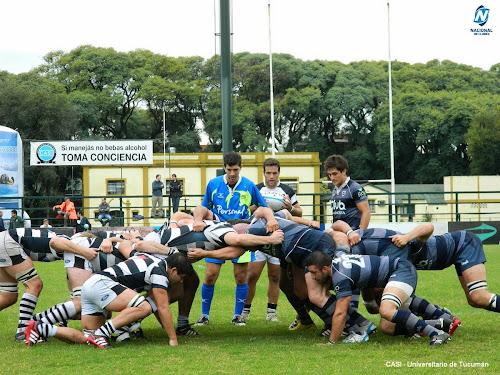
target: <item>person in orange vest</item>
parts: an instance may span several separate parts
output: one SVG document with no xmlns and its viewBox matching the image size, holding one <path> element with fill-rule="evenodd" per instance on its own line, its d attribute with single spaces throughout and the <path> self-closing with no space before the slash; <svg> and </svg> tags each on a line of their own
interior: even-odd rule
<svg viewBox="0 0 500 375">
<path fill-rule="evenodd" d="M 59 205 L 54 206 L 53 208 L 54 212 L 58 208 L 57 212 L 58 214 L 63 216 L 64 220 L 64 226 L 66 227 L 68 223 L 68 219 L 71 220 L 77 220 L 77 218 L 75 206 L 73 202 L 71 201 L 69 197 L 65 197 L 64 202 L 63 202 Z"/>
</svg>

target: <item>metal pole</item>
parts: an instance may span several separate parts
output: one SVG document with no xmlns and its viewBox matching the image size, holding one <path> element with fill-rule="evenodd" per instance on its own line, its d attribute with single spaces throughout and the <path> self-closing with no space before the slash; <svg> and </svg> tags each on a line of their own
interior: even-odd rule
<svg viewBox="0 0 500 375">
<path fill-rule="evenodd" d="M 389 1 L 387 1 L 388 27 L 388 69 L 389 101 L 389 113 L 390 135 L 390 146 L 391 180 L 392 206 L 392 222 L 396 222 L 397 218 L 396 212 L 395 197 L 395 177 L 394 154 L 393 125 L 392 93 L 392 81 L 391 58 L 391 53 L 390 30 L 390 6 Z"/>
<path fill-rule="evenodd" d="M 270 72 L 269 70 L 270 78 L 270 104 L 271 126 L 271 143 L 272 157 L 275 158 L 275 142 L 274 119 L 274 105 L 273 82 L 273 70 L 272 59 L 271 36 L 271 7 L 270 0 L 268 0 L 268 13 L 269 35 L 269 52 Z"/>
<path fill-rule="evenodd" d="M 163 110 L 163 171 L 164 179 L 166 182 L 166 113 L 164 108 Z M 167 217 L 166 209 L 166 205 L 164 205 L 164 217 Z M 169 161 L 170 159 L 170 153 L 169 155 Z M 169 169 L 170 167 L 170 161 L 169 163 Z M 156 212 L 156 207 L 155 210 Z"/>
<path fill-rule="evenodd" d="M 231 64 L 231 45 L 230 41 L 231 37 L 230 22 L 230 0 L 220 0 L 220 21 L 221 43 L 221 100 L 222 134 L 222 143 L 223 155 L 233 150 L 232 143 L 232 87 Z"/>
</svg>

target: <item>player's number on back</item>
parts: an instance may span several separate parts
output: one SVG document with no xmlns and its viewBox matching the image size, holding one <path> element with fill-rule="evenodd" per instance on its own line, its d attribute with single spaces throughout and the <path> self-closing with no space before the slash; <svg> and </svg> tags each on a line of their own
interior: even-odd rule
<svg viewBox="0 0 500 375">
<path fill-rule="evenodd" d="M 361 268 L 365 268 L 365 262 L 363 258 L 359 255 L 342 255 L 340 258 L 342 262 L 343 267 L 347 269 L 351 269 L 353 264 Z"/>
</svg>

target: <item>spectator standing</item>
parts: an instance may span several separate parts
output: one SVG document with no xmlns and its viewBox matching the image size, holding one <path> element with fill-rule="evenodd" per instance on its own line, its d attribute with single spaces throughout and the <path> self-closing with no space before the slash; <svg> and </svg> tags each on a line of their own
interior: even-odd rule
<svg viewBox="0 0 500 375">
<path fill-rule="evenodd" d="M 155 179 L 152 183 L 152 199 L 151 218 L 157 217 L 157 210 L 156 206 L 158 206 L 160 211 L 160 217 L 162 217 L 163 211 L 163 201 L 162 197 L 163 195 L 162 191 L 164 187 L 164 185 L 161 180 L 161 175 L 157 174 Z"/>
<path fill-rule="evenodd" d="M 106 201 L 106 197 L 102 197 L 101 200 L 101 204 L 99 204 L 98 208 L 99 212 L 98 219 L 101 223 L 103 227 L 108 223 L 108 227 L 111 220 L 110 211 L 110 207 L 108 203 Z M 106 219 L 105 221 L 103 220 Z"/>
<path fill-rule="evenodd" d="M 172 174 L 172 179 L 170 182 L 170 195 L 171 205 L 173 210 L 172 213 L 174 213 L 178 211 L 179 210 L 179 206 L 180 198 L 183 194 L 182 189 L 182 182 L 178 180 L 176 174 Z"/>
<path fill-rule="evenodd" d="M 68 219 L 71 220 L 75 220 L 77 219 L 75 206 L 73 202 L 71 201 L 69 197 L 65 197 L 64 202 L 59 205 L 54 206 L 52 210 L 56 211 L 56 209 L 58 214 L 63 216 L 64 220 L 64 227 L 68 226 Z"/>
<path fill-rule="evenodd" d="M 17 212 L 14 208 L 11 212 L 11 216 L 10 220 L 9 229 L 23 228 L 25 220 L 21 217 L 17 215 Z"/>
</svg>

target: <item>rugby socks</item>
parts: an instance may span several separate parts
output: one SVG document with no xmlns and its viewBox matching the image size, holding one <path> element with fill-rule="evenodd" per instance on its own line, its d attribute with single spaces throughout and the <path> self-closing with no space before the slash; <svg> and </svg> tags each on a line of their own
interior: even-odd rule
<svg viewBox="0 0 500 375">
<path fill-rule="evenodd" d="M 57 327 L 50 324 L 42 323 L 38 323 L 37 328 L 38 332 L 39 332 L 41 337 L 45 339 L 49 337 L 53 337 L 56 336 L 57 328 Z"/>
<path fill-rule="evenodd" d="M 113 325 L 111 320 L 102 325 L 98 330 L 95 331 L 95 335 L 98 336 L 105 336 L 109 338 L 116 330 L 116 329 Z"/>
<path fill-rule="evenodd" d="M 418 319 L 418 317 L 407 310 L 397 310 L 391 319 L 391 322 L 398 324 L 405 327 L 408 332 L 414 331 L 418 333 L 423 333 L 430 337 L 439 334 L 438 330 L 432 326 L 427 324 L 422 320 Z"/>
<path fill-rule="evenodd" d="M 186 316 L 179 315 L 177 319 L 177 328 L 180 329 L 184 328 L 189 327 L 189 318 Z"/>
<path fill-rule="evenodd" d="M 302 301 L 295 295 L 286 295 L 287 298 L 289 302 L 297 313 L 298 318 L 302 324 L 306 325 L 314 323 L 310 316 L 305 306 L 304 301 Z"/>
<path fill-rule="evenodd" d="M 210 310 L 215 288 L 214 285 L 207 285 L 203 283 L 201 288 L 202 310 L 202 316 L 209 318 L 209 316 Z"/>
<path fill-rule="evenodd" d="M 251 304 L 245 304 L 243 309 L 242 314 L 247 315 L 245 316 L 249 317 L 251 308 Z"/>
<path fill-rule="evenodd" d="M 267 314 L 276 314 L 277 312 L 277 304 L 269 303 L 267 305 Z"/>
<path fill-rule="evenodd" d="M 500 313 L 500 296 L 496 294 L 493 294 L 489 301 L 489 304 L 487 308 L 485 309 L 492 311 L 499 313 Z"/>
<path fill-rule="evenodd" d="M 428 301 L 418 296 L 414 296 L 410 305 L 409 310 L 416 315 L 420 316 L 424 319 L 434 319 L 443 318 L 452 319 L 452 316 L 448 314 L 434 305 L 429 303 Z"/>
<path fill-rule="evenodd" d="M 67 320 L 76 317 L 76 309 L 74 303 L 71 301 L 66 301 L 68 302 L 58 304 L 58 305 L 50 307 L 49 309 L 39 313 L 35 314 L 33 317 L 34 320 L 50 324 L 56 324 Z"/>
<path fill-rule="evenodd" d="M 240 285 L 238 283 L 236 286 L 235 297 L 235 301 L 234 316 L 240 316 L 240 318 L 244 307 L 248 293 L 248 283 Z"/>
<path fill-rule="evenodd" d="M 28 293 L 24 293 L 21 299 L 19 307 L 19 320 L 18 324 L 17 333 L 24 332 L 28 324 L 29 320 L 31 320 L 34 311 L 38 300 L 38 297 L 32 295 Z"/>
<path fill-rule="evenodd" d="M 336 303 L 336 297 L 332 294 L 328 299 L 324 306 L 320 308 L 312 303 L 309 299 L 306 299 L 306 305 L 314 312 L 320 317 L 327 327 L 331 326 L 332 321 L 332 317 L 335 311 Z"/>
</svg>

